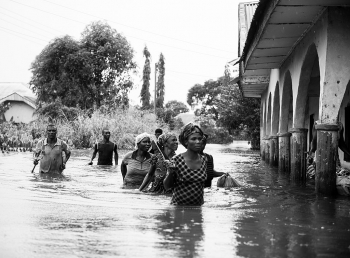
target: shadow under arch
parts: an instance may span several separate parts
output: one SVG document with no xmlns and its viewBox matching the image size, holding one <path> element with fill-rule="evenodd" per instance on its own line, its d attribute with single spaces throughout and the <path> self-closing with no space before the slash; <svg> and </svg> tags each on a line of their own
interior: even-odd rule
<svg viewBox="0 0 350 258">
<path fill-rule="evenodd" d="M 278 162 L 279 172 L 286 173 L 290 173 L 291 164 L 290 149 L 290 137 L 289 130 L 292 126 L 293 114 L 293 98 L 292 81 L 290 71 L 288 71 L 284 74 L 280 108 L 279 131 L 279 145 L 278 150 L 279 154 L 278 155 L 279 160 Z"/>
<path fill-rule="evenodd" d="M 282 92 L 281 110 L 280 115 L 280 125 L 279 132 L 282 133 L 286 133 L 292 127 L 293 113 L 293 98 L 292 81 L 290 71 L 287 71 L 285 75 L 284 80 Z"/>
<path fill-rule="evenodd" d="M 318 61 L 318 57 L 317 48 L 313 42 L 309 47 L 305 56 L 301 71 L 298 88 L 296 94 L 296 101 L 294 121 L 294 126 L 292 127 L 299 128 L 305 128 L 305 118 L 309 107 L 308 105 L 309 91 L 309 87 L 311 80 L 311 76 L 314 69 L 314 65 L 317 60 L 318 72 L 319 70 Z M 319 84 L 318 87 L 319 89 Z"/>
<path fill-rule="evenodd" d="M 280 115 L 279 117 L 280 111 L 280 99 L 279 88 L 279 84 L 277 81 L 274 94 L 273 107 L 272 115 L 271 134 L 275 136 L 277 134 L 279 127 L 279 121 Z"/>
<path fill-rule="evenodd" d="M 271 112 L 272 114 L 271 105 L 271 94 L 270 92 L 268 99 L 267 117 L 266 123 L 267 121 L 266 130 L 266 135 L 269 136 L 271 135 Z"/>
</svg>

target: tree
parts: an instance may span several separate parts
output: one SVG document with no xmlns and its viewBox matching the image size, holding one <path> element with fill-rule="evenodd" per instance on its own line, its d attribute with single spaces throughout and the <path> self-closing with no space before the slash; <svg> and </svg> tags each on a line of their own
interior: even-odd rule
<svg viewBox="0 0 350 258">
<path fill-rule="evenodd" d="M 189 110 L 185 103 L 175 100 L 171 100 L 166 103 L 165 108 L 168 109 L 172 110 L 174 113 L 174 117 L 181 113 L 185 113 L 190 111 Z"/>
<path fill-rule="evenodd" d="M 143 51 L 143 55 L 146 58 L 143 70 L 143 82 L 140 96 L 141 96 L 142 109 L 148 109 L 150 106 L 150 90 L 149 92 L 150 86 L 150 75 L 151 71 L 150 62 L 150 53 L 147 48 L 147 46 L 146 45 Z"/>
<path fill-rule="evenodd" d="M 164 103 L 165 87 L 164 83 L 165 69 L 164 64 L 165 66 L 165 62 L 163 54 L 161 52 L 160 57 L 157 66 L 159 75 L 158 76 L 156 91 L 156 107 L 161 108 L 163 108 Z"/>
<path fill-rule="evenodd" d="M 217 101 L 217 109 L 219 117 L 217 121 L 218 124 L 228 129 L 231 135 L 237 134 L 237 132 L 242 132 L 246 133 L 247 137 L 251 142 L 252 148 L 259 148 L 260 126 L 260 104 L 258 99 L 252 98 L 245 98 L 243 97 L 237 84 L 233 84 L 222 88 L 222 92 L 220 100 Z"/>
<path fill-rule="evenodd" d="M 123 105 L 128 104 L 128 93 L 133 86 L 130 73 L 136 66 L 132 60 L 133 56 L 133 50 L 125 37 L 124 37 L 106 23 L 98 22 L 94 22 L 87 26 L 83 32 L 81 41 L 76 41 L 68 36 L 56 39 L 47 46 L 44 49 L 36 58 L 31 67 L 33 75 L 30 82 L 31 87 L 36 94 L 39 107 L 42 103 L 55 101 L 59 97 L 64 105 L 72 107 L 77 105 L 83 108 L 90 108 L 95 104 L 98 108 L 103 104 L 117 104 Z"/>
<path fill-rule="evenodd" d="M 65 37 L 55 39 L 45 47 L 32 64 L 31 68 L 33 75 L 30 82 L 32 89 L 37 94 L 37 101 L 40 105 L 41 102 L 52 102 L 57 98 L 61 98 L 64 105 L 74 106 L 81 103 L 79 97 L 81 93 L 80 87 L 74 83 L 74 80 L 71 75 L 74 63 L 72 55 L 75 56 L 80 49 L 79 42 L 76 41 L 69 36 L 63 36 Z"/>
<path fill-rule="evenodd" d="M 201 115 L 213 115 L 215 120 L 217 119 L 218 115 L 216 108 L 215 101 L 220 98 L 221 88 L 223 84 L 223 76 L 217 80 L 209 80 L 204 83 L 204 85 L 199 84 L 195 84 L 191 89 L 190 87 L 187 97 L 187 102 L 190 106 L 194 107 L 200 105 L 201 105 L 200 110 L 196 111 L 196 114 Z"/>
<path fill-rule="evenodd" d="M 6 111 L 10 108 L 10 103 L 8 103 L 2 102 L 4 103 L 0 103 L 0 122 L 5 121 L 5 117 L 4 115 Z"/>
</svg>

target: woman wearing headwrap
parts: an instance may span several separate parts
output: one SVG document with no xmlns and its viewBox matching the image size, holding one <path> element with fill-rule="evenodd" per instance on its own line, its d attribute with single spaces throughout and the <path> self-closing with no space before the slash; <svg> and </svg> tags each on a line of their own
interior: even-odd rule
<svg viewBox="0 0 350 258">
<path fill-rule="evenodd" d="M 162 134 L 158 137 L 157 144 L 159 150 L 155 152 L 155 153 L 151 159 L 151 167 L 142 184 L 138 190 L 142 191 L 146 190 L 148 192 L 163 194 L 169 194 L 172 192 L 171 189 L 167 190 L 164 189 L 163 181 L 165 177 L 167 170 L 167 164 L 166 162 L 174 156 L 178 146 L 177 138 L 175 134 L 170 132 Z M 151 187 L 147 190 L 147 187 L 153 178 L 154 178 L 153 182 L 151 183 Z"/>
<path fill-rule="evenodd" d="M 150 135 L 146 133 L 142 133 L 136 137 L 135 144 L 135 149 L 137 150 L 127 153 L 122 161 L 121 166 L 121 172 L 123 177 L 124 183 L 123 181 L 123 186 L 127 188 L 138 188 L 142 183 L 151 166 L 150 161 L 152 155 L 148 151 L 151 145 L 150 140 Z"/>
<path fill-rule="evenodd" d="M 171 204 L 178 205 L 202 205 L 204 202 L 203 194 L 204 196 L 204 183 L 207 176 L 206 174 L 207 160 L 205 156 L 201 155 L 203 134 L 202 130 L 196 125 L 189 123 L 182 128 L 179 137 L 180 143 L 187 149 L 186 152 L 180 154 L 173 157 L 169 166 L 167 174 L 164 180 L 164 185 L 165 189 L 173 188 L 173 192 Z"/>
</svg>

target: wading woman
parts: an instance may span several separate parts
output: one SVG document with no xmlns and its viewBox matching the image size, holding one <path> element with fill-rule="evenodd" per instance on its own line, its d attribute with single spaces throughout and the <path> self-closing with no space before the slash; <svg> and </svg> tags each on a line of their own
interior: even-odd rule
<svg viewBox="0 0 350 258">
<path fill-rule="evenodd" d="M 158 137 L 156 145 L 160 148 L 155 153 L 151 159 L 151 167 L 142 184 L 139 189 L 140 191 L 144 191 L 152 193 L 166 194 L 170 194 L 172 192 L 171 189 L 165 190 L 163 183 L 167 170 L 167 165 L 166 161 L 168 161 L 174 156 L 178 146 L 177 136 L 171 132 L 162 134 Z M 149 189 L 147 189 L 150 182 L 152 183 Z M 155 179 L 151 182 L 153 178 Z"/>
<path fill-rule="evenodd" d="M 171 204 L 178 205 L 202 205 L 204 202 L 203 194 L 204 196 L 204 183 L 207 177 L 206 173 L 207 161 L 206 157 L 200 154 L 202 146 L 203 131 L 196 125 L 189 123 L 182 128 L 179 137 L 180 143 L 187 149 L 184 153 L 174 156 L 169 165 L 167 174 L 164 180 L 164 186 L 166 190 L 172 188 L 173 188 L 173 192 Z"/>
<path fill-rule="evenodd" d="M 121 166 L 121 171 L 123 178 L 123 186 L 126 188 L 139 188 L 143 181 L 151 166 L 150 160 L 152 156 L 148 151 L 150 149 L 151 145 L 150 139 L 150 135 L 146 133 L 142 133 L 136 137 L 135 144 L 135 149 L 137 150 L 127 153 L 122 161 Z"/>
</svg>

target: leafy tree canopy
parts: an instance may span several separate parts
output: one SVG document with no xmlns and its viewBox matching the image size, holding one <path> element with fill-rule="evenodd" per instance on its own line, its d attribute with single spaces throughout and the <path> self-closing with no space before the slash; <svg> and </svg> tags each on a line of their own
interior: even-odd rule
<svg viewBox="0 0 350 258">
<path fill-rule="evenodd" d="M 225 76 L 222 77 L 215 81 L 211 80 L 204 83 L 204 85 L 197 84 L 190 88 L 187 97 L 187 103 L 192 106 L 201 105 L 201 108 L 196 110 L 195 114 L 200 117 L 201 121 L 215 121 L 216 128 L 225 128 L 232 135 L 243 134 L 252 141 L 252 147 L 257 149 L 259 141 L 260 119 L 260 104 L 258 99 L 243 97 L 237 84 L 230 84 L 229 73 L 225 72 Z"/>
<path fill-rule="evenodd" d="M 190 106 L 194 107 L 199 105 L 202 107 L 196 111 L 196 114 L 201 115 L 210 115 L 208 114 L 214 115 L 214 119 L 217 119 L 218 115 L 216 108 L 216 104 L 215 101 L 220 98 L 221 88 L 223 84 L 223 78 L 219 78 L 218 80 L 209 80 L 204 83 L 204 85 L 197 84 L 190 88 L 187 97 L 187 102 Z"/>
<path fill-rule="evenodd" d="M 94 104 L 98 107 L 104 104 L 128 105 L 128 93 L 133 85 L 130 74 L 136 66 L 133 60 L 133 50 L 125 37 L 124 37 L 106 23 L 98 22 L 93 22 L 84 29 L 81 41 L 76 41 L 69 36 L 55 39 L 46 46 L 31 65 L 33 75 L 30 82 L 31 87 L 36 94 L 39 105 L 46 102 L 48 103 L 60 98 L 63 105 L 73 107 L 78 106 L 82 108 L 91 108 Z"/>
<path fill-rule="evenodd" d="M 189 110 L 185 103 L 175 100 L 171 100 L 166 103 L 165 108 L 168 109 L 172 110 L 174 112 L 174 116 L 176 116 L 181 113 L 185 113 L 190 111 Z"/>
<path fill-rule="evenodd" d="M 150 72 L 151 74 L 150 59 L 151 55 L 147 48 L 147 46 L 146 45 L 143 51 L 143 54 L 145 57 L 146 58 L 143 70 L 143 79 L 142 77 L 143 82 L 141 92 L 140 94 L 142 106 L 143 109 L 148 109 L 150 106 L 150 89 L 149 91 L 150 85 Z"/>
<path fill-rule="evenodd" d="M 164 81 L 165 71 L 165 59 L 162 53 L 161 52 L 159 60 L 157 64 L 158 72 L 158 77 L 156 91 L 156 107 L 161 108 L 163 108 L 164 103 L 165 87 Z"/>
</svg>

